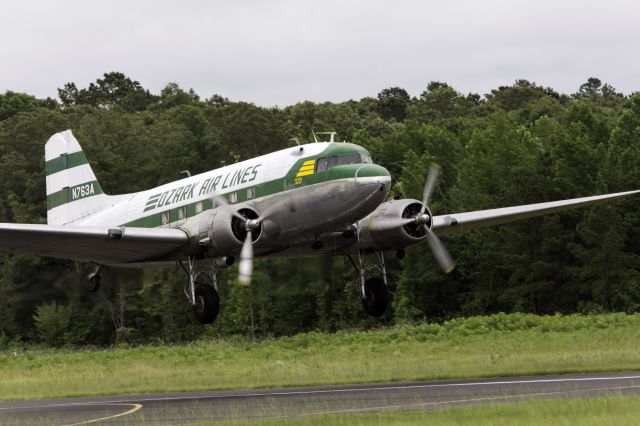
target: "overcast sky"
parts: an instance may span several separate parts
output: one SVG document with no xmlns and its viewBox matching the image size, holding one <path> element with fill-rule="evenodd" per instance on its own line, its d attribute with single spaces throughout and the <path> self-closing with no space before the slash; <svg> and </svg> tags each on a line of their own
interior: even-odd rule
<svg viewBox="0 0 640 426">
<path fill-rule="evenodd" d="M 3 3 L 0 12 L 0 93 L 8 90 L 24 92 L 40 97 L 57 96 L 57 88 L 71 81 L 84 88 L 108 71 L 121 71 L 156 94 L 169 82 L 175 82 L 185 89 L 192 88 L 204 99 L 216 93 L 234 100 L 250 101 L 262 106 L 284 106 L 305 100 L 334 102 L 376 95 L 381 89 L 398 85 L 417 97 L 431 80 L 445 81 L 461 92 L 486 93 L 500 85 L 510 85 L 519 77 L 571 94 L 590 76 L 598 77 L 626 94 L 640 90 L 640 2 L 636 0 L 452 0 L 444 1 L 379 0 L 164 1 L 16 0 Z"/>
</svg>

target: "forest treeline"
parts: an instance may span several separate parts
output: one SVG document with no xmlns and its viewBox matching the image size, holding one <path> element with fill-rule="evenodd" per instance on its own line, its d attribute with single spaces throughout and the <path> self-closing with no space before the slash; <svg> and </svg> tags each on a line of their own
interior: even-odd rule
<svg viewBox="0 0 640 426">
<path fill-rule="evenodd" d="M 435 214 L 517 205 L 640 188 L 640 94 L 625 96 L 593 77 L 570 96 L 522 79 L 484 95 L 464 94 L 443 82 L 431 82 L 417 98 L 397 86 L 383 90 L 375 96 L 339 103 L 304 102 L 281 108 L 266 108 L 214 95 L 205 99 L 172 83 L 156 95 L 121 73 L 111 72 L 82 89 L 70 82 L 58 90 L 60 99 L 43 99 L 9 91 L 0 95 L 0 222 L 46 223 L 44 144 L 53 133 L 72 128 L 107 193 L 116 194 L 142 190 L 181 178 L 181 171 L 201 172 L 293 145 L 292 138 L 312 142 L 312 131 L 336 131 L 339 138 L 367 147 L 376 162 L 388 167 L 394 178 L 393 195 L 420 199 L 426 173 L 432 161 L 442 165 L 442 174 L 431 207 Z M 392 308 L 380 319 L 370 318 L 362 311 L 351 265 L 340 258 L 285 259 L 275 258 L 257 260 L 253 286 L 237 286 L 235 266 L 220 274 L 221 313 L 214 325 L 202 326 L 194 320 L 184 293 L 185 273 L 177 268 L 146 270 L 108 269 L 99 292 L 90 295 L 84 282 L 93 265 L 26 256 L 0 256 L 0 345 L 30 343 L 69 345 L 186 341 L 205 335 L 279 336 L 310 330 L 331 331 L 348 328 L 365 328 L 424 319 L 439 321 L 454 317 L 516 311 L 541 314 L 585 312 L 640 311 L 640 198 L 631 198 L 609 204 L 442 238 L 459 265 L 453 274 L 443 275 L 425 244 L 409 248 L 405 259 L 390 266 L 393 285 Z"/>
</svg>

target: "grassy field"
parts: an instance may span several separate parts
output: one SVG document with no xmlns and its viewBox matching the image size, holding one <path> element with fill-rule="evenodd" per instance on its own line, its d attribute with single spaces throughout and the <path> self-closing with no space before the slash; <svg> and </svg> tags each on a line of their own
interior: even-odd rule
<svg viewBox="0 0 640 426">
<path fill-rule="evenodd" d="M 601 426 L 605 425 L 636 426 L 640 417 L 640 397 L 609 397 L 583 400 L 541 401 L 531 401 L 515 403 L 417 412 L 389 412 L 369 414 L 327 415 L 320 416 L 245 423 L 234 422 L 233 425 L 243 424 L 265 426 L 277 425 L 296 426 L 317 426 L 334 425 L 338 426 L 379 425 L 410 425 L 449 426 L 453 425 L 486 426 L 532 426 L 536 425 L 573 426 Z"/>
<path fill-rule="evenodd" d="M 203 341 L 188 345 L 158 346 L 93 350 L 69 349 L 58 350 L 9 348 L 0 351 L 0 400 L 31 399 L 90 395 L 289 386 L 302 385 L 500 376 L 640 369 L 640 315 L 540 316 L 522 314 L 500 315 L 453 320 L 441 325 L 433 324 L 409 325 L 367 332 L 309 333 L 291 337 L 254 342 L 238 339 Z"/>
</svg>

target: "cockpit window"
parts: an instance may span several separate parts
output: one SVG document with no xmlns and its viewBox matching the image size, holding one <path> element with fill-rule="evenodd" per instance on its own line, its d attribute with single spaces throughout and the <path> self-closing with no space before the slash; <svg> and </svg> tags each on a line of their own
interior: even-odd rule
<svg viewBox="0 0 640 426">
<path fill-rule="evenodd" d="M 324 158 L 318 159 L 316 172 L 324 172 L 328 168 L 339 165 L 344 165 L 362 163 L 371 164 L 372 162 L 371 156 L 369 154 L 361 153 L 354 153 L 352 154 L 346 154 Z"/>
<path fill-rule="evenodd" d="M 361 159 L 360 154 L 344 154 L 346 155 L 342 155 L 338 156 L 338 163 L 339 165 L 343 165 L 359 163 L 361 162 Z"/>
</svg>

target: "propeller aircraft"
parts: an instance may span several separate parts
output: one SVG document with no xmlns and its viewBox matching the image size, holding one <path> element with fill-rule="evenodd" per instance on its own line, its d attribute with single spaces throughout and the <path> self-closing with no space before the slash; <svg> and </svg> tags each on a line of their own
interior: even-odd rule
<svg viewBox="0 0 640 426">
<path fill-rule="evenodd" d="M 239 260 L 239 283 L 251 283 L 254 256 L 347 256 L 356 269 L 364 311 L 373 316 L 382 316 L 390 303 L 385 261 L 404 257 L 404 248 L 426 241 L 441 268 L 447 273 L 453 270 L 454 262 L 438 236 L 455 231 L 466 231 L 591 205 L 640 192 L 630 191 L 550 202 L 453 214 L 433 215 L 428 205 L 437 182 L 439 168 L 433 165 L 427 176 L 422 200 L 388 198 L 392 178 L 385 168 L 374 163 L 366 149 L 355 144 L 334 141 L 333 131 L 329 141 L 298 145 L 136 193 L 108 196 L 98 181 L 71 129 L 50 137 L 45 146 L 47 224 L 18 224 L 0 223 L 0 253 L 37 255 L 94 263 L 97 269 L 87 278 L 89 289 L 95 291 L 100 285 L 102 266 L 136 267 L 140 268 L 180 264 L 187 275 L 185 295 L 201 323 L 213 323 L 219 312 L 217 271 Z M 381 276 L 368 277 L 366 265 L 372 258 Z"/>
</svg>

